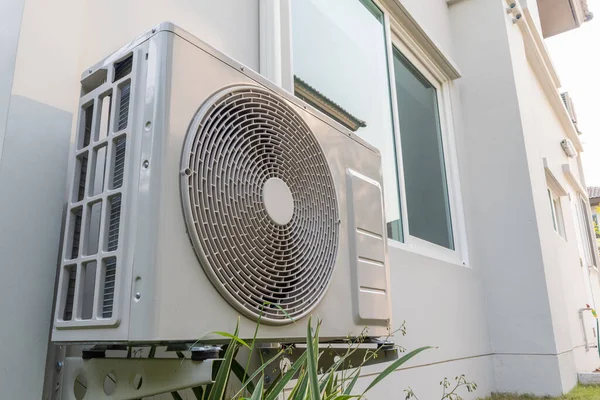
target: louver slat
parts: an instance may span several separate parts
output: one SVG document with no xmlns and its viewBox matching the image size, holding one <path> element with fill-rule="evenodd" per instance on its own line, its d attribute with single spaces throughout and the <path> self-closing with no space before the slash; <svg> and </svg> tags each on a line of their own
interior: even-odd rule
<svg viewBox="0 0 600 400">
<path fill-rule="evenodd" d="M 130 56 L 123 60 L 119 62 L 115 63 L 114 69 L 115 67 L 114 81 L 117 81 L 128 75 L 132 71 L 133 55 L 130 55 Z"/>
<path fill-rule="evenodd" d="M 87 173 L 88 155 L 86 154 L 80 157 L 80 170 L 79 177 L 78 190 L 77 201 L 82 201 L 85 195 L 85 188 Z"/>
<path fill-rule="evenodd" d="M 118 112 L 118 124 L 117 126 L 119 131 L 124 129 L 127 127 L 129 110 L 130 94 L 130 82 L 121 88 L 121 95 L 119 107 Z"/>
<path fill-rule="evenodd" d="M 74 214 L 74 218 L 73 236 L 71 250 L 71 259 L 75 259 L 79 256 L 80 242 L 81 233 L 82 217 L 82 209 L 78 209 Z"/>
<path fill-rule="evenodd" d="M 63 320 L 68 321 L 72 320 L 72 316 L 74 305 L 74 299 L 76 283 L 76 269 L 73 265 L 73 267 L 69 268 L 67 273 L 68 275 L 68 282 L 66 298 L 64 311 L 63 316 Z"/>
<path fill-rule="evenodd" d="M 85 117 L 84 134 L 82 143 L 83 147 L 85 147 L 89 145 L 91 138 L 91 133 L 93 121 L 93 106 L 89 106 L 89 107 L 85 109 Z"/>
<path fill-rule="evenodd" d="M 102 318 L 112 318 L 114 299 L 115 288 L 116 268 L 116 258 L 111 258 L 105 261 L 105 276 L 103 293 L 102 310 Z"/>
<path fill-rule="evenodd" d="M 121 207 L 121 195 L 117 195 L 111 199 L 110 206 L 110 213 L 108 233 L 108 245 L 107 247 L 108 251 L 112 251 L 116 250 L 118 246 L 119 232 L 120 223 Z"/>
<path fill-rule="evenodd" d="M 123 183 L 123 176 L 124 172 L 125 160 L 126 140 L 124 136 L 116 140 L 115 147 L 115 154 L 113 170 L 113 186 L 112 184 L 113 189 L 120 188 Z"/>
</svg>

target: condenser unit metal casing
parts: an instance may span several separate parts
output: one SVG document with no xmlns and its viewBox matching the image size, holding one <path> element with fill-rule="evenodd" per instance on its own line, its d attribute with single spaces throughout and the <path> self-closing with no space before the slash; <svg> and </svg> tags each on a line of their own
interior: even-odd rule
<svg viewBox="0 0 600 400">
<path fill-rule="evenodd" d="M 260 340 L 279 342 L 304 341 L 308 316 L 313 315 L 323 320 L 320 336 L 325 340 L 359 335 L 368 326 L 368 336 L 388 336 L 391 319 L 387 243 L 383 204 L 381 161 L 379 152 L 356 135 L 252 71 L 170 23 L 161 24 L 86 71 L 82 77 L 80 112 L 70 166 L 68 199 L 52 340 L 64 343 L 155 343 L 224 340 L 212 331 L 233 332 L 239 317 L 240 337 L 252 337 L 259 315 L 261 319 Z"/>
</svg>

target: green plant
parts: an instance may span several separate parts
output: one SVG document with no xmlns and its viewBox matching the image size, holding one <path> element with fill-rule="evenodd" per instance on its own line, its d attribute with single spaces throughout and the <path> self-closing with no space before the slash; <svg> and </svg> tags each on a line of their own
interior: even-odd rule
<svg viewBox="0 0 600 400">
<path fill-rule="evenodd" d="M 468 382 L 464 374 L 459 376 L 455 377 L 455 383 L 453 387 L 451 383 L 446 377 L 440 382 L 440 386 L 443 388 L 443 392 L 441 400 L 462 400 L 462 398 L 457 392 L 460 388 L 464 386 L 469 393 L 474 392 L 477 388 L 477 384 L 473 382 Z M 418 400 L 418 397 L 414 393 L 410 387 L 409 389 L 405 390 L 406 395 L 405 399 L 407 400 L 411 399 Z"/>
<path fill-rule="evenodd" d="M 358 392 L 354 390 L 362 368 L 366 362 L 378 357 L 380 349 L 367 351 L 362 360 L 361 364 L 353 368 L 349 363 L 350 358 L 359 350 L 359 345 L 367 335 L 365 331 L 353 342 L 349 342 L 349 346 L 326 371 L 318 371 L 318 362 L 324 351 L 319 351 L 319 335 L 321 320 L 313 330 L 312 319 L 308 320 L 306 337 L 307 349 L 287 370 L 282 372 L 268 387 L 265 381 L 265 370 L 277 360 L 285 355 L 286 349 L 280 349 L 274 356 L 267 360 L 261 360 L 262 364 L 250 375 L 247 361 L 245 369 L 236 359 L 239 348 L 246 347 L 251 354 L 255 349 L 259 322 L 256 327 L 252 341 L 248 343 L 238 337 L 238 327 L 233 334 L 216 332 L 229 339 L 213 384 L 205 387 L 197 387 L 192 390 L 198 400 L 222 400 L 226 399 L 247 400 L 277 400 L 292 379 L 296 379 L 295 384 L 287 396 L 288 400 L 338 400 L 361 399 L 375 386 L 408 361 L 420 353 L 433 347 L 427 346 L 408 352 L 401 348 L 402 356 L 388 365 L 382 372 L 378 374 L 364 390 Z M 442 400 L 460 400 L 461 398 L 456 392 L 464 386 L 470 392 L 476 389 L 476 385 L 461 375 L 452 390 L 448 391 L 451 385 L 445 377 L 441 383 L 443 387 Z M 226 391 L 232 373 L 241 383 L 236 393 L 226 397 Z M 414 398 L 418 400 L 412 389 L 408 389 L 406 399 Z M 404 335 L 406 332 L 404 323 L 398 331 Z M 171 394 L 175 400 L 182 397 L 176 392 Z"/>
</svg>

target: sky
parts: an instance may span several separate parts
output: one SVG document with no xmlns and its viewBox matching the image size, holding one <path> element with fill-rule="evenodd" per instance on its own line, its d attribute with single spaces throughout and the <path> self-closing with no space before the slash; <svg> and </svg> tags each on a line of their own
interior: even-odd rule
<svg viewBox="0 0 600 400">
<path fill-rule="evenodd" d="M 578 121 L 578 127 L 582 132 L 581 138 L 585 152 L 581 155 L 584 168 L 585 179 L 588 186 L 600 186 L 600 0 L 588 0 L 589 9 L 595 14 L 595 18 L 585 23 L 579 28 L 546 39 L 546 45 L 562 85 L 562 89 L 568 91 L 573 101 Z"/>
</svg>

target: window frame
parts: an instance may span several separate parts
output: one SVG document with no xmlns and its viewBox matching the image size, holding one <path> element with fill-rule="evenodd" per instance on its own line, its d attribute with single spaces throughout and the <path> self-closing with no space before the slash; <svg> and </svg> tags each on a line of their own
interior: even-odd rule
<svg viewBox="0 0 600 400">
<path fill-rule="evenodd" d="M 458 167 L 456 141 L 454 130 L 454 114 L 452 104 L 456 102 L 452 81 L 461 76 L 455 66 L 420 29 L 402 7 L 394 7 L 391 0 L 369 0 L 383 12 L 383 27 L 386 50 L 392 121 L 392 129 L 395 141 L 396 167 L 399 189 L 400 210 L 402 222 L 401 241 L 388 238 L 388 246 L 402 250 L 408 251 L 455 265 L 470 267 L 469 260 L 465 219 Z M 393 47 L 397 48 L 436 89 L 444 163 L 454 249 L 450 249 L 410 235 L 406 205 L 405 187 L 400 136 L 393 62 Z M 283 40 L 292 48 L 291 24 L 293 19 L 291 15 L 282 22 Z M 293 62 L 289 62 L 290 75 L 293 76 Z M 292 60 L 294 55 L 290 53 L 288 59 Z M 291 7 L 288 3 L 287 10 L 291 13 Z"/>
<path fill-rule="evenodd" d="M 389 240 L 387 245 L 454 264 L 468 266 L 468 257 L 466 231 L 463 206 L 458 169 L 451 94 L 452 78 L 443 72 L 432 59 L 430 59 L 408 32 L 390 17 L 389 12 L 377 1 L 373 0 L 382 10 L 384 14 L 384 26 L 386 34 L 386 40 L 392 108 L 392 117 L 394 136 L 396 144 L 397 170 L 399 180 L 403 234 L 404 242 Z M 406 198 L 401 136 L 397 105 L 394 66 L 394 47 L 422 74 L 436 90 L 438 112 L 443 155 L 453 240 L 454 250 L 424 240 L 411 235 L 408 224 L 408 214 Z"/>
<path fill-rule="evenodd" d="M 547 186 L 547 193 L 548 193 L 552 219 L 554 231 L 562 238 L 566 241 L 567 239 L 564 220 L 564 213 L 562 205 L 561 197 L 554 192 L 550 186 Z"/>
<path fill-rule="evenodd" d="M 590 207 L 589 202 L 580 192 L 576 194 L 577 199 L 576 203 L 577 219 L 578 224 L 582 237 L 582 244 L 584 255 L 584 261 L 589 264 L 585 266 L 598 270 L 598 257 L 599 257 L 595 235 L 593 229 Z M 588 261 L 588 253 L 590 259 Z"/>
</svg>

